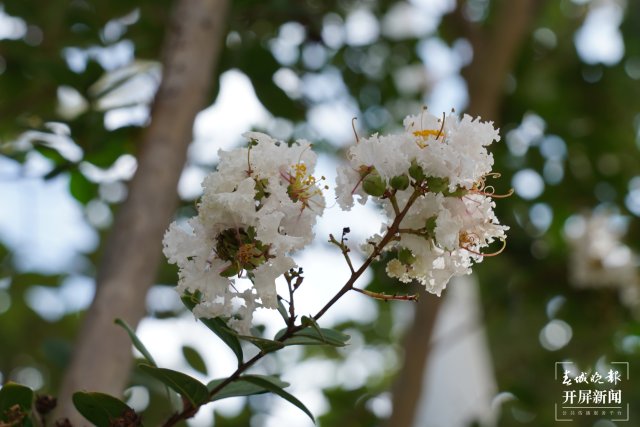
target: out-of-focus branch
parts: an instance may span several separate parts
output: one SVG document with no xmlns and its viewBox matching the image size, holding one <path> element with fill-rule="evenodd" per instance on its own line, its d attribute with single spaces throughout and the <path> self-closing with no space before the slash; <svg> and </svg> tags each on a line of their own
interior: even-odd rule
<svg viewBox="0 0 640 427">
<path fill-rule="evenodd" d="M 177 0 L 167 30 L 163 55 L 163 78 L 153 105 L 150 124 L 144 134 L 138 157 L 138 169 L 130 184 L 129 195 L 118 213 L 98 271 L 96 296 L 85 317 L 70 365 L 65 375 L 59 396 L 60 408 L 57 416 L 69 418 L 75 426 L 85 424 L 73 408 L 70 395 L 80 390 L 105 392 L 117 396 L 121 394 L 129 376 L 132 361 L 130 341 L 125 332 L 113 324 L 115 318 L 122 318 L 135 327 L 145 312 L 145 296 L 154 279 L 160 261 L 162 236 L 172 217 L 177 203 L 177 184 L 186 159 L 187 148 L 192 138 L 193 123 L 196 115 L 204 106 L 222 44 L 229 0 Z"/>
<path fill-rule="evenodd" d="M 536 10 L 544 2 L 540 0 L 503 0 L 496 7 L 496 15 L 490 28 L 471 26 L 466 22 L 460 27 L 461 36 L 465 37 L 472 43 L 474 58 L 469 67 L 462 72 L 467 82 L 470 101 L 467 111 L 474 116 L 480 116 L 485 120 L 497 120 L 500 107 L 503 97 L 504 84 L 536 15 Z M 404 340 L 404 364 L 399 373 L 393 388 L 392 402 L 393 412 L 387 423 L 388 427 L 413 427 L 415 423 L 416 409 L 422 397 L 422 387 L 424 380 L 424 371 L 427 366 L 432 347 L 429 345 L 437 316 L 443 299 L 430 296 L 421 300 L 417 306 L 413 323 L 408 330 Z M 463 19 L 458 9 L 457 14 L 459 20 Z"/>
<path fill-rule="evenodd" d="M 495 13 L 494 24 L 488 28 L 478 37 L 471 38 L 474 58 L 472 63 L 462 73 L 467 82 L 470 102 L 467 110 L 469 114 L 481 116 L 484 120 L 497 120 L 501 103 L 503 98 L 506 79 L 512 68 L 522 45 L 526 37 L 530 32 L 534 19 L 544 2 L 543 0 L 502 0 Z"/>
</svg>

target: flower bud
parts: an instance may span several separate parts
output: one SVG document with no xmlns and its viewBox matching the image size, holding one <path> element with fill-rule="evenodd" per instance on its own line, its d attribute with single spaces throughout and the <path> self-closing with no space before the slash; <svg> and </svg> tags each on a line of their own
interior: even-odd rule
<svg viewBox="0 0 640 427">
<path fill-rule="evenodd" d="M 405 190 L 409 185 L 410 181 L 408 176 L 406 175 L 401 175 L 391 178 L 390 183 L 391 187 L 396 190 Z"/>
<path fill-rule="evenodd" d="M 433 177 L 429 177 L 427 180 L 427 184 L 430 192 L 437 193 L 444 193 L 448 190 L 449 180 L 446 178 Z"/>
<path fill-rule="evenodd" d="M 409 175 L 414 179 L 417 181 L 421 181 L 425 179 L 426 177 L 424 171 L 420 165 L 414 160 L 413 159 L 410 167 L 409 170 Z"/>
<path fill-rule="evenodd" d="M 377 171 L 373 170 L 364 178 L 362 184 L 362 188 L 367 194 L 375 197 L 379 197 L 383 195 L 386 189 L 386 183 L 382 178 Z"/>
</svg>

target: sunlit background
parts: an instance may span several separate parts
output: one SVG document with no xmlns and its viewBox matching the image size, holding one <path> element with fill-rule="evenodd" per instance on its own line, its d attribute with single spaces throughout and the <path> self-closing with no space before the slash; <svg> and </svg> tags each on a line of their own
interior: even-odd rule
<svg viewBox="0 0 640 427">
<path fill-rule="evenodd" d="M 516 191 L 512 198 L 497 200 L 498 217 L 511 228 L 506 253 L 479 264 L 475 275 L 449 283 L 433 334 L 427 368 L 414 374 L 423 377 L 414 427 L 554 425 L 554 403 L 560 403 L 561 388 L 554 379 L 555 361 L 591 370 L 615 360 L 631 362 L 631 383 L 622 387 L 628 402 L 640 400 L 640 377 L 633 377 L 640 353 L 640 285 L 638 281 L 640 194 L 640 8 L 637 2 L 621 0 L 562 0 L 539 2 L 499 91 L 495 116 L 485 118 L 501 128 L 502 140 L 493 147 L 500 178 L 493 183 L 499 192 Z M 0 306 L 0 384 L 11 379 L 43 392 L 55 393 L 81 318 L 94 294 L 96 264 L 117 205 L 127 197 L 127 183 L 136 170 L 136 142 L 149 120 L 150 104 L 163 75 L 158 55 L 170 2 L 119 2 L 98 8 L 89 2 L 51 2 L 46 12 L 26 2 L 0 2 Z M 290 10 L 274 0 L 232 7 L 214 101 L 198 115 L 186 165 L 177 190 L 183 203 L 176 217 L 192 216 L 203 177 L 215 168 L 219 151 L 240 146 L 242 133 L 257 128 L 283 140 L 305 138 L 315 142 L 320 155 L 317 173 L 332 183 L 345 146 L 354 142 L 353 116 L 359 135 L 400 129 L 403 117 L 427 105 L 431 112 L 465 111 L 472 104 L 467 73 L 476 62 L 492 63 L 498 52 L 474 51 L 478 39 L 490 46 L 506 19 L 498 13 L 507 1 L 472 0 L 301 2 Z M 320 426 L 381 426 L 392 413 L 393 376 L 404 368 L 403 336 L 413 321 L 414 305 L 401 302 L 381 304 L 356 293 L 345 297 L 322 320 L 322 325 L 336 327 L 351 335 L 350 345 L 340 350 L 289 348 L 256 368 L 257 373 L 282 373 L 292 392 L 318 416 Z M 233 372 L 235 356 L 183 308 L 175 291 L 176 271 L 165 264 L 147 298 L 148 317 L 139 325 L 138 334 L 161 366 L 182 370 L 204 381 Z M 328 209 L 316 228 L 317 243 L 296 258 L 307 274 L 296 308 L 311 315 L 340 288 L 349 275 L 341 254 L 325 238 L 349 225 L 353 243 L 379 231 L 379 212 L 371 204 L 343 214 L 330 191 L 325 193 Z M 311 426 L 309 418 L 285 401 L 268 395 L 249 398 L 233 398 L 205 406 L 189 424 L 196 426 Z M 163 397 L 141 373 L 134 373 L 127 403 L 150 419 L 158 419 Z M 581 419 L 575 425 L 603 427 L 640 423 L 640 409 L 635 405 L 626 424 L 593 417 Z M 282 327 L 278 314 L 261 311 L 256 317 L 269 337 Z M 195 348 L 206 362 L 206 375 L 186 363 L 183 347 Z M 361 279 L 361 285 L 387 283 L 378 268 Z"/>
</svg>

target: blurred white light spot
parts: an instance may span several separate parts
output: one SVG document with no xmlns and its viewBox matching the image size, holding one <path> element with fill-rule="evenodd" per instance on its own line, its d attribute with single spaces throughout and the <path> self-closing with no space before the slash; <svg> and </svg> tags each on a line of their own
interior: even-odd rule
<svg viewBox="0 0 640 427">
<path fill-rule="evenodd" d="M 0 238 L 15 255 L 15 259 L 19 269 L 52 273 L 71 270 L 76 267 L 78 253 L 85 253 L 94 249 L 98 242 L 98 237 L 94 229 L 86 223 L 81 205 L 69 195 L 69 175 L 60 175 L 47 181 L 36 178 L 29 178 L 30 169 L 40 170 L 49 163 L 39 154 L 32 152 L 22 170 L 18 167 L 16 175 L 9 174 L 11 161 L 0 157 L 0 169 L 6 172 L 0 182 L 0 192 L 3 204 L 9 208 L 0 210 Z"/>
<path fill-rule="evenodd" d="M 161 312 L 176 311 L 183 307 L 175 288 L 171 286 L 154 285 L 147 294 L 146 299 L 147 310 L 152 313 Z"/>
<path fill-rule="evenodd" d="M 58 87 L 57 92 L 58 104 L 56 111 L 61 117 L 67 120 L 71 120 L 86 111 L 89 105 L 85 98 L 74 88 L 70 86 L 63 85 Z"/>
<path fill-rule="evenodd" d="M 549 351 L 554 351 L 559 349 L 568 344 L 572 337 L 572 329 L 570 325 L 562 320 L 554 319 L 549 322 L 540 332 L 539 339 L 542 346 Z"/>
<path fill-rule="evenodd" d="M 358 116 L 357 108 L 353 102 L 338 101 L 336 102 L 329 102 L 320 104 L 313 107 L 308 111 L 308 120 L 312 127 L 321 137 L 326 138 L 337 145 L 342 146 L 352 143 L 354 137 L 351 125 L 351 118 Z"/>
<path fill-rule="evenodd" d="M 544 138 L 540 144 L 540 151 L 543 156 L 547 159 L 554 160 L 560 160 L 566 157 L 567 152 L 567 148 L 565 143 L 563 139 L 556 135 L 549 135 Z"/>
<path fill-rule="evenodd" d="M 589 64 L 602 63 L 608 65 L 613 65 L 619 62 L 623 57 L 625 48 L 623 39 L 618 27 L 622 21 L 623 13 L 622 7 L 615 2 L 598 2 L 597 6 L 593 7 L 590 11 L 581 28 L 576 32 L 574 40 L 578 53 L 583 60 Z"/>
<path fill-rule="evenodd" d="M 303 61 L 306 67 L 313 70 L 321 68 L 325 64 L 327 57 L 327 53 L 325 48 L 321 44 L 317 43 L 312 43 L 305 45 L 302 51 L 302 55 Z"/>
<path fill-rule="evenodd" d="M 549 318 L 552 319 L 556 316 L 561 307 L 563 306 L 567 299 L 563 296 L 559 295 L 554 297 L 547 303 L 546 308 L 546 313 Z"/>
<path fill-rule="evenodd" d="M 358 9 L 348 15 L 346 22 L 346 39 L 348 44 L 355 46 L 367 45 L 376 41 L 380 32 L 378 20 L 372 12 L 366 9 Z"/>
<path fill-rule="evenodd" d="M 43 386 L 44 382 L 42 374 L 39 370 L 33 367 L 28 366 L 26 367 L 18 368 L 12 372 L 10 376 L 14 381 L 18 383 L 26 386 L 34 390 L 39 390 Z"/>
<path fill-rule="evenodd" d="M 543 175 L 545 180 L 548 184 L 553 185 L 559 184 L 562 180 L 564 176 L 564 169 L 563 165 L 561 161 L 553 160 L 549 160 L 545 162 L 543 170 Z"/>
<path fill-rule="evenodd" d="M 4 5 L 0 5 L 0 40 L 5 39 L 12 39 L 14 40 L 19 39 L 26 35 L 27 31 L 27 26 L 24 20 L 20 18 L 11 16 L 4 12 Z"/>
<path fill-rule="evenodd" d="M 11 306 L 11 298 L 9 294 L 9 293 L 2 289 L 0 289 L 0 315 L 6 312 Z"/>
<path fill-rule="evenodd" d="M 524 169 L 514 174 L 512 181 L 512 185 L 518 195 L 524 199 L 529 200 L 535 199 L 543 193 L 545 184 L 540 175 L 532 169 Z"/>
<path fill-rule="evenodd" d="M 104 169 L 87 162 L 80 162 L 79 169 L 86 178 L 91 181 L 97 183 L 118 181 L 119 180 L 128 180 L 132 178 L 137 168 L 137 161 L 135 157 L 129 154 L 123 154 L 108 168 Z"/>
<path fill-rule="evenodd" d="M 117 203 L 121 202 L 126 198 L 127 194 L 127 188 L 125 184 L 121 181 L 114 181 L 110 182 L 104 182 L 100 184 L 99 189 L 99 194 L 102 200 L 108 203 Z"/>
<path fill-rule="evenodd" d="M 202 189 L 201 184 L 208 172 L 200 167 L 189 165 L 183 169 L 178 186 L 178 194 L 182 200 L 194 200 L 202 195 Z"/>
<path fill-rule="evenodd" d="M 112 222 L 113 217 L 110 209 L 108 205 L 104 202 L 100 200 L 96 199 L 92 200 L 86 205 L 85 210 L 88 222 L 93 226 L 99 229 L 104 229 L 110 226 Z"/>
<path fill-rule="evenodd" d="M 378 418 L 387 418 L 391 415 L 392 409 L 391 399 L 389 393 L 383 393 L 379 395 L 372 398 L 367 401 L 367 408 L 371 410 Z"/>
<path fill-rule="evenodd" d="M 220 78 L 220 92 L 216 100 L 215 104 L 202 111 L 197 115 L 194 128 L 194 141 L 190 146 L 188 158 L 198 164 L 209 164 L 217 161 L 219 149 L 228 150 L 236 146 L 242 139 L 240 135 L 250 129 L 264 125 L 270 119 L 270 114 L 258 100 L 250 79 L 244 74 L 237 70 L 233 69 L 222 74 Z"/>
<path fill-rule="evenodd" d="M 69 276 L 64 281 L 60 287 L 59 294 L 64 302 L 64 306 L 66 313 L 74 313 L 88 308 L 92 301 L 95 293 L 95 279 L 85 276 Z"/>
<path fill-rule="evenodd" d="M 539 232 L 543 233 L 550 227 L 553 217 L 553 212 L 551 208 L 548 204 L 544 203 L 536 203 L 530 208 L 529 213 L 530 219 L 533 225 L 537 228 Z"/>
<path fill-rule="evenodd" d="M 544 27 L 535 30 L 533 34 L 535 41 L 541 45 L 548 49 L 552 49 L 556 47 L 557 43 L 557 38 L 555 33 L 551 29 Z"/>
<path fill-rule="evenodd" d="M 346 37 L 346 33 L 344 23 L 340 15 L 334 13 L 330 13 L 325 16 L 323 20 L 322 38 L 326 45 L 334 49 L 340 48 L 344 43 Z"/>
<path fill-rule="evenodd" d="M 64 306 L 64 302 L 58 293 L 56 288 L 53 288 L 41 286 L 32 286 L 26 291 L 25 298 L 28 306 L 44 319 L 50 322 L 59 320 L 65 313 Z"/>
<path fill-rule="evenodd" d="M 564 232 L 567 237 L 574 240 L 579 238 L 583 236 L 586 231 L 586 227 L 587 225 L 585 217 L 582 215 L 573 215 L 566 219 L 564 226 Z"/>
<path fill-rule="evenodd" d="M 396 2 L 389 10 L 382 19 L 382 31 L 384 35 L 391 39 L 398 40 L 423 37 L 435 30 L 440 18 L 438 15 L 409 3 L 405 2 Z"/>
<path fill-rule="evenodd" d="M 133 386 L 124 391 L 124 396 L 128 397 L 126 401 L 127 405 L 128 405 L 137 412 L 140 412 L 145 410 L 149 404 L 150 400 L 149 392 L 147 388 L 142 386 Z"/>
<path fill-rule="evenodd" d="M 290 97 L 295 98 L 300 97 L 301 84 L 301 80 L 295 72 L 289 68 L 281 68 L 274 73 L 273 80 L 276 85 L 286 92 Z"/>
<path fill-rule="evenodd" d="M 627 74 L 631 79 L 636 80 L 640 79 L 640 57 L 634 56 L 627 59 L 624 66 L 625 70 Z"/>
<path fill-rule="evenodd" d="M 104 125 L 106 129 L 110 131 L 126 126 L 144 126 L 149 120 L 150 108 L 146 105 L 135 105 L 133 106 L 118 108 L 112 108 L 105 112 L 104 119 Z"/>
</svg>

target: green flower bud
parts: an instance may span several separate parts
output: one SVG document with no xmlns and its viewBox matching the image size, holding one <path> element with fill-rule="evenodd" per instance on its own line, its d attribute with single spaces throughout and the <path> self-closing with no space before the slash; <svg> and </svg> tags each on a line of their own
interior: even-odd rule
<svg viewBox="0 0 640 427">
<path fill-rule="evenodd" d="M 410 181 L 408 176 L 406 175 L 401 175 L 391 178 L 390 183 L 391 187 L 396 190 L 405 190 L 409 185 Z"/>
<path fill-rule="evenodd" d="M 427 178 L 428 191 L 435 193 L 444 193 L 448 191 L 449 180 L 446 178 L 431 177 Z"/>
<path fill-rule="evenodd" d="M 422 168 L 415 160 L 412 160 L 411 167 L 410 165 L 409 171 L 409 175 L 414 179 L 417 181 L 421 181 L 425 179 L 426 177 Z"/>
<path fill-rule="evenodd" d="M 373 170 L 363 179 L 362 185 L 363 189 L 367 194 L 375 197 L 379 197 L 383 195 L 386 189 L 386 183 L 378 173 L 377 171 Z"/>
</svg>

